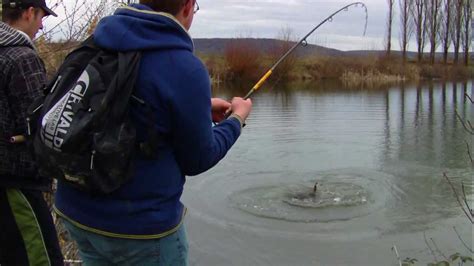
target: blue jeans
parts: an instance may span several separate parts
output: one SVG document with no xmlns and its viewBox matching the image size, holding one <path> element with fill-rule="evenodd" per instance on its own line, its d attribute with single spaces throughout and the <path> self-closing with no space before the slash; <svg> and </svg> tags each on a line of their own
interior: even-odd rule
<svg viewBox="0 0 474 266">
<path fill-rule="evenodd" d="M 175 233 L 159 239 L 143 240 L 137 240 L 114 238 L 99 235 L 82 229 L 77 227 L 66 220 L 62 219 L 63 223 L 73 239 L 76 241 L 79 249 L 79 255 L 83 261 L 85 266 L 104 265 L 170 265 L 175 266 L 188 265 L 188 245 L 185 227 L 183 223 Z"/>
</svg>

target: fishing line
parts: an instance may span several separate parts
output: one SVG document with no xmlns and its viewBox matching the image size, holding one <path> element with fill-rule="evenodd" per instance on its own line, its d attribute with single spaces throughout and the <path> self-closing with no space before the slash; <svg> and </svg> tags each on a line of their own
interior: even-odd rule
<svg viewBox="0 0 474 266">
<path fill-rule="evenodd" d="M 327 22 L 332 22 L 336 15 L 343 11 L 348 11 L 350 7 L 354 6 L 355 7 L 362 7 L 365 12 L 365 24 L 364 31 L 363 35 L 367 34 L 366 33 L 368 21 L 368 11 L 367 7 L 364 3 L 360 2 L 354 2 L 343 7 L 337 11 L 333 13 L 325 19 L 315 27 L 306 35 L 302 38 L 293 46 L 270 68 L 253 87 L 244 97 L 244 99 L 248 99 L 254 92 L 258 90 L 273 73 L 280 63 L 284 61 L 297 47 L 301 45 L 304 47 L 308 45 L 307 38 L 311 35 L 320 27 Z"/>
</svg>

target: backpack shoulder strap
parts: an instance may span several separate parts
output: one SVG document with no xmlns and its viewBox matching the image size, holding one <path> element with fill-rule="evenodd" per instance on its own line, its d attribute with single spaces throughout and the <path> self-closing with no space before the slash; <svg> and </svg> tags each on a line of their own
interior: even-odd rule
<svg viewBox="0 0 474 266">
<path fill-rule="evenodd" d="M 116 104 L 112 107 L 117 107 L 113 109 L 111 113 L 113 117 L 121 118 L 127 110 L 119 107 L 127 104 L 131 100 L 132 94 L 134 90 L 138 74 L 140 60 L 141 58 L 141 52 L 137 51 L 131 51 L 129 52 L 118 52 L 118 66 L 117 85 L 116 87 L 117 91 L 117 95 L 121 95 L 119 99 L 116 99 Z"/>
</svg>

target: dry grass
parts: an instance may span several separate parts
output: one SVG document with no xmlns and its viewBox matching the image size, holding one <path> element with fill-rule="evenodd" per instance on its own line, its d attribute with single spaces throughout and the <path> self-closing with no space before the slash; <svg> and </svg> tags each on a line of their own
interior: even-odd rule
<svg viewBox="0 0 474 266">
<path fill-rule="evenodd" d="M 249 42 L 242 40 L 237 39 L 232 42 L 225 48 L 225 52 L 224 56 L 226 64 L 227 75 L 226 75 L 229 80 L 250 80 L 257 79 L 261 72 L 261 66 L 260 66 L 262 55 L 258 47 Z"/>
<path fill-rule="evenodd" d="M 272 78 L 279 81 L 284 82 L 290 81 L 296 77 L 295 71 L 297 63 L 298 63 L 298 59 L 294 53 L 287 56 L 278 66 L 273 72 Z M 268 68 L 277 62 L 295 43 L 288 41 L 284 41 L 277 43 L 277 45 L 270 50 L 268 55 L 266 55 L 267 61 L 264 65 Z"/>
<path fill-rule="evenodd" d="M 206 66 L 206 68 L 207 68 L 212 81 L 214 84 L 226 81 L 229 79 L 230 72 L 229 72 L 224 59 L 222 56 L 214 55 L 204 55 L 200 54 L 199 56 Z"/>
<path fill-rule="evenodd" d="M 392 75 L 386 74 L 376 71 L 370 71 L 364 73 L 348 71 L 344 72 L 340 79 L 343 81 L 346 86 L 353 87 L 358 87 L 362 85 L 369 87 L 378 87 L 385 84 L 401 82 L 406 80 L 406 78 L 402 76 L 398 75 Z"/>
<path fill-rule="evenodd" d="M 315 80 L 324 79 L 340 79 L 345 72 L 367 72 L 372 69 L 373 69 L 376 62 L 376 58 L 372 57 L 363 58 L 357 57 L 330 57 L 327 56 L 323 57 L 316 57 L 309 59 L 304 62 L 304 69 L 307 74 L 310 78 Z"/>
<path fill-rule="evenodd" d="M 46 70 L 47 70 L 48 78 L 52 78 L 57 71 L 67 55 L 71 51 L 79 45 L 79 42 L 73 42 L 53 43 L 49 43 L 43 38 L 39 38 L 36 42 L 37 47 L 39 55 L 42 59 L 45 64 Z"/>
<path fill-rule="evenodd" d="M 405 62 L 398 57 L 372 56 L 361 57 L 321 56 L 317 56 L 310 58 L 290 58 L 286 65 L 284 61 L 276 70 L 272 77 L 277 79 L 281 82 L 289 82 L 297 80 L 309 80 L 336 79 L 352 83 L 384 84 L 403 81 L 416 81 L 426 79 L 455 80 L 466 79 L 474 77 L 474 66 L 467 67 L 463 65 L 443 64 L 439 63 L 432 65 L 427 63 Z M 259 54 L 257 49 L 244 46 L 229 48 L 231 56 L 227 53 L 226 57 L 216 55 L 203 57 L 210 71 L 211 79 L 221 81 L 235 81 L 239 79 L 245 80 L 256 81 L 264 71 L 279 59 L 272 54 Z"/>
</svg>

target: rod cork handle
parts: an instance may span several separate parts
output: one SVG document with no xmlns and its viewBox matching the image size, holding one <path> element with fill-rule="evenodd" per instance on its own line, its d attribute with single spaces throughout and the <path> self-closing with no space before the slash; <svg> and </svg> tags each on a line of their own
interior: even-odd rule
<svg viewBox="0 0 474 266">
<path fill-rule="evenodd" d="M 253 88 L 254 91 L 258 90 L 268 78 L 273 72 L 274 71 L 270 70 L 257 82 Z"/>
<path fill-rule="evenodd" d="M 246 100 L 257 90 L 258 90 L 273 72 L 273 71 L 274 70 L 270 69 L 254 86 L 247 94 L 244 98 Z"/>
<path fill-rule="evenodd" d="M 14 136 L 10 137 L 10 143 L 14 144 L 18 144 L 23 143 L 27 140 L 26 139 L 24 135 L 16 135 L 18 136 Z"/>
</svg>

